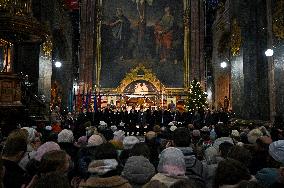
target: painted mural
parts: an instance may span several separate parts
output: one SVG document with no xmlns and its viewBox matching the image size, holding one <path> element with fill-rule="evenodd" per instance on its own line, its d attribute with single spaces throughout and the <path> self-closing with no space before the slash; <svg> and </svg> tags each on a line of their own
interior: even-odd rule
<svg viewBox="0 0 284 188">
<path fill-rule="evenodd" d="M 141 64 L 153 71 L 161 82 L 167 87 L 183 87 L 183 56 L 183 35 L 184 31 L 183 24 L 183 0 L 103 0 L 103 22 L 101 31 L 102 41 L 102 57 L 101 84 L 103 88 L 114 88 L 118 87 L 120 82 L 129 71 Z"/>
</svg>

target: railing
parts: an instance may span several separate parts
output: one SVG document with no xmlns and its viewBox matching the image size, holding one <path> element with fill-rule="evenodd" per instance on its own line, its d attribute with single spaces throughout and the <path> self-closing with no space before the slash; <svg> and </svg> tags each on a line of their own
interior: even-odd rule
<svg viewBox="0 0 284 188">
<path fill-rule="evenodd" d="M 0 0 L 0 13 L 3 12 L 5 12 L 13 15 L 22 16 L 31 16 L 32 12 L 32 0 Z"/>
</svg>

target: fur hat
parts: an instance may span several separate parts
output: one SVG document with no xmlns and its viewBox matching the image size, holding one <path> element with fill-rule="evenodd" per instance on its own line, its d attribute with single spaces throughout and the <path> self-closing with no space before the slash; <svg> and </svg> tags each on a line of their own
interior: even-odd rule
<svg viewBox="0 0 284 188">
<path fill-rule="evenodd" d="M 209 127 L 205 126 L 200 130 L 203 132 L 210 132 L 210 131 Z"/>
<path fill-rule="evenodd" d="M 237 138 L 235 137 L 240 137 L 240 134 L 238 130 L 232 130 L 231 135 L 231 137 Z"/>
<path fill-rule="evenodd" d="M 234 146 L 234 142 L 232 138 L 228 137 L 223 137 L 216 139 L 214 142 L 213 147 L 215 147 L 215 149 L 219 150 L 220 143 L 221 144 L 227 142 L 233 144 Z"/>
<path fill-rule="evenodd" d="M 170 127 L 170 131 L 174 132 L 177 128 L 177 126 L 173 125 Z"/>
<path fill-rule="evenodd" d="M 174 126 L 174 124 L 175 123 L 171 122 L 167 125 L 172 126 Z"/>
<path fill-rule="evenodd" d="M 102 142 L 104 142 L 102 137 L 99 135 L 92 135 L 88 140 L 88 145 L 86 146 L 98 146 L 102 144 L 104 143 Z"/>
<path fill-rule="evenodd" d="M 113 132 L 117 131 L 117 126 L 111 126 L 111 128 L 110 128 Z"/>
<path fill-rule="evenodd" d="M 73 133 L 72 131 L 67 129 L 63 129 L 58 135 L 58 140 L 57 138 L 58 143 L 73 143 L 74 139 Z"/>
<path fill-rule="evenodd" d="M 47 126 L 46 125 L 45 130 L 50 131 L 52 130 L 52 126 Z"/>
<path fill-rule="evenodd" d="M 88 172 L 93 173 L 91 174 L 103 175 L 111 171 L 116 169 L 118 165 L 118 161 L 117 163 L 116 159 L 107 159 L 103 160 L 95 160 L 90 163 L 88 167 Z"/>
<path fill-rule="evenodd" d="M 121 174 L 121 175 L 131 183 L 136 185 L 142 185 L 148 182 L 155 174 L 155 167 L 150 162 L 148 159 L 142 156 L 131 156 L 133 157 L 129 157 L 125 164 L 125 165 Z"/>
<path fill-rule="evenodd" d="M 194 137 L 199 137 L 200 135 L 200 131 L 198 130 L 193 130 L 192 135 Z"/>
<path fill-rule="evenodd" d="M 206 149 L 204 153 L 205 155 L 205 157 L 207 164 L 211 165 L 209 164 L 216 164 L 217 162 L 216 158 L 218 155 L 218 150 L 214 147 L 210 147 Z"/>
<path fill-rule="evenodd" d="M 34 141 L 34 140 L 36 136 L 37 131 L 33 128 L 29 127 L 23 127 L 22 129 L 27 131 L 28 133 L 28 141 L 30 142 Z"/>
<path fill-rule="evenodd" d="M 275 142 L 274 142 L 269 145 L 269 153 L 274 159 L 275 160 L 283 164 L 284 164 L 284 140 L 280 140 Z"/>
<path fill-rule="evenodd" d="M 101 126 L 107 126 L 107 123 L 104 121 L 100 121 L 99 124 Z"/>
<path fill-rule="evenodd" d="M 184 156 L 181 150 L 177 148 L 173 147 L 169 147 L 161 152 L 159 163 L 157 168 L 158 170 L 158 172 L 166 174 L 169 176 L 184 176 L 186 171 Z"/>
<path fill-rule="evenodd" d="M 156 138 L 157 135 L 156 132 L 152 131 L 150 131 L 146 133 L 145 137 L 149 140 L 154 139 L 152 138 Z"/>
<path fill-rule="evenodd" d="M 139 139 L 137 137 L 133 136 L 129 136 L 125 137 L 123 141 L 123 145 L 124 149 L 132 149 L 132 148 L 135 144 L 139 143 Z"/>
<path fill-rule="evenodd" d="M 116 131 L 112 134 L 114 135 L 113 139 L 116 140 L 123 141 L 125 137 L 125 132 L 121 130 L 117 130 L 119 131 Z"/>
<path fill-rule="evenodd" d="M 250 131 L 247 136 L 248 138 L 248 142 L 252 144 L 255 144 L 257 139 L 261 137 L 262 135 L 263 137 L 263 134 L 261 130 L 259 129 L 254 129 Z"/>
<path fill-rule="evenodd" d="M 75 144 L 75 146 L 79 147 L 84 146 L 86 146 L 88 142 L 88 140 L 87 136 L 81 136 Z"/>
<path fill-rule="evenodd" d="M 41 161 L 42 156 L 46 153 L 50 151 L 59 150 L 60 150 L 60 146 L 57 143 L 53 142 L 47 142 L 45 143 L 38 148 L 34 158 L 38 161 Z"/>
</svg>

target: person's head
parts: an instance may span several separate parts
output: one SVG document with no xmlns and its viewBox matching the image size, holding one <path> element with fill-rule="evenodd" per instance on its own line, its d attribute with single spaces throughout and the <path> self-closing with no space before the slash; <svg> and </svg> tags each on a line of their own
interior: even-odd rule
<svg viewBox="0 0 284 188">
<path fill-rule="evenodd" d="M 90 147 L 94 146 L 98 146 L 104 143 L 104 141 L 101 135 L 95 134 L 91 136 L 88 140 L 88 145 L 86 145 Z"/>
<path fill-rule="evenodd" d="M 247 136 L 248 138 L 248 142 L 251 144 L 256 144 L 257 139 L 263 136 L 263 134 L 260 129 L 254 129 L 250 131 Z"/>
<path fill-rule="evenodd" d="M 42 157 L 45 153 L 50 152 L 48 151 L 60 150 L 60 146 L 57 143 L 53 142 L 47 142 L 45 143 L 38 148 L 37 150 L 34 158 L 36 159 L 34 160 L 41 161 Z"/>
<path fill-rule="evenodd" d="M 72 131 L 67 129 L 63 129 L 58 135 L 57 141 L 59 142 L 57 143 L 73 143 L 74 139 L 73 133 Z"/>
<path fill-rule="evenodd" d="M 236 160 L 242 163 L 247 167 L 249 167 L 252 159 L 252 153 L 251 155 L 250 151 L 243 147 L 239 146 L 233 146 L 230 150 L 227 155 L 228 158 L 231 158 Z"/>
<path fill-rule="evenodd" d="M 173 147 L 169 147 L 161 152 L 159 163 L 157 168 L 158 172 L 166 174 L 170 176 L 184 176 L 186 171 L 184 156 L 181 150 Z"/>
<path fill-rule="evenodd" d="M 191 138 L 189 130 L 185 128 L 179 128 L 175 130 L 173 134 L 173 141 L 176 147 L 189 147 L 191 143 Z"/>
<path fill-rule="evenodd" d="M 226 158 L 227 158 L 228 153 L 233 146 L 233 144 L 228 142 L 224 142 L 219 145 L 219 150 L 221 157 Z"/>
<path fill-rule="evenodd" d="M 44 175 L 39 178 L 34 187 L 35 188 L 71 188 L 69 184 L 68 178 L 61 173 L 59 172 L 53 172 Z"/>
<path fill-rule="evenodd" d="M 128 136 L 124 138 L 123 142 L 123 146 L 125 150 L 129 150 L 132 149 L 132 148 L 135 144 L 139 143 L 139 139 L 137 137 L 133 136 Z"/>
<path fill-rule="evenodd" d="M 164 9 L 165 13 L 168 13 L 169 14 L 171 10 L 170 7 L 171 6 L 166 6 Z"/>
<path fill-rule="evenodd" d="M 271 157 L 272 158 L 278 163 L 283 165 L 284 163 L 284 140 L 281 140 L 274 142 L 269 145 L 269 154 Z"/>
<path fill-rule="evenodd" d="M 143 143 L 137 143 L 137 145 L 136 143 L 130 151 L 130 156 L 143 156 L 148 159 L 150 159 L 151 153 L 149 148 L 147 144 Z"/>
<path fill-rule="evenodd" d="M 36 137 L 36 132 L 37 132 L 34 128 L 28 127 L 23 127 L 22 129 L 27 131 L 28 137 L 28 142 L 30 143 L 34 141 Z"/>
<path fill-rule="evenodd" d="M 123 12 L 122 8 L 117 8 L 116 11 L 116 15 L 120 17 L 121 16 L 123 16 Z"/>
<path fill-rule="evenodd" d="M 226 159 L 226 160 L 219 162 L 218 167 L 217 167 L 215 176 L 214 185 L 215 188 L 219 188 L 220 186 L 227 185 L 235 185 L 239 183 L 243 180 L 250 180 L 251 178 L 251 176 L 248 169 L 240 162 L 233 159 Z"/>
<path fill-rule="evenodd" d="M 71 160 L 70 157 L 65 151 L 61 150 L 53 151 L 51 151 L 44 154 L 41 160 L 40 167 L 40 172 L 46 174 L 44 173 L 57 172 L 66 173 L 69 169 Z"/>
<path fill-rule="evenodd" d="M 225 137 L 229 137 L 230 135 L 230 129 L 225 125 L 223 124 L 225 123 L 217 123 L 219 124 L 215 126 L 215 131 L 217 135 L 218 138 Z"/>
<path fill-rule="evenodd" d="M 27 144 L 28 136 L 27 131 L 17 129 L 10 133 L 3 148 L 3 158 L 7 158 L 10 160 L 17 162 L 21 160 L 27 150 Z"/>
<path fill-rule="evenodd" d="M 105 143 L 99 146 L 97 146 L 97 147 L 94 151 L 93 156 L 95 160 L 112 159 L 116 159 L 118 158 L 117 153 L 117 151 L 116 151 L 114 146 L 110 143 Z"/>
<path fill-rule="evenodd" d="M 155 174 L 155 167 L 150 162 L 148 159 L 142 156 L 133 156 L 128 158 L 125 164 L 122 173 L 120 174 L 132 184 L 139 185 L 143 185 L 149 181 Z"/>
</svg>

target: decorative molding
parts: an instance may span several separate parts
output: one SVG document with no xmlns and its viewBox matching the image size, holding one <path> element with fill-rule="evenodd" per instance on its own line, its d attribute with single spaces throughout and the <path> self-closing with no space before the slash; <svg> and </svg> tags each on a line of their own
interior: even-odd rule
<svg viewBox="0 0 284 188">
<path fill-rule="evenodd" d="M 273 21 L 272 22 L 272 26 L 273 32 L 276 38 L 280 39 L 284 39 L 284 0 L 279 0 L 275 2 L 275 5 L 273 11 L 272 17 Z"/>
<path fill-rule="evenodd" d="M 157 90 L 160 91 L 165 91 L 165 86 L 158 80 L 156 76 L 151 70 L 146 68 L 144 65 L 140 64 L 135 68 L 133 69 L 128 73 L 126 74 L 125 78 L 121 81 L 120 85 L 116 90 L 117 92 L 122 93 L 123 93 L 126 87 L 133 82 L 139 80 L 144 80 L 149 82 L 154 85 Z M 142 74 L 140 75 L 140 73 L 143 72 L 143 76 Z"/>
<path fill-rule="evenodd" d="M 231 29 L 231 42 L 230 40 L 231 53 L 233 56 L 237 56 L 240 55 L 241 46 L 242 44 L 241 29 L 239 25 L 239 23 L 238 23 L 236 18 L 234 18 L 233 21 Z"/>
<path fill-rule="evenodd" d="M 46 40 L 42 45 L 42 49 L 44 54 L 43 54 L 45 58 L 50 59 L 52 58 L 53 45 L 50 35 L 49 37 L 48 35 Z"/>
</svg>

